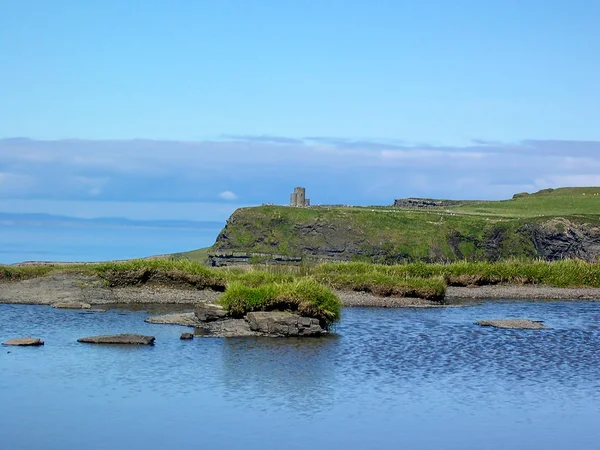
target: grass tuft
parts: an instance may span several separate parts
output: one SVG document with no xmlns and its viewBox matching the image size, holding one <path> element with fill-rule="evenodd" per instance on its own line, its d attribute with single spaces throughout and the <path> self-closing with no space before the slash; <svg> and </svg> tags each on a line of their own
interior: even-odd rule
<svg viewBox="0 0 600 450">
<path fill-rule="evenodd" d="M 224 294 L 217 301 L 235 317 L 240 317 L 248 312 L 257 311 L 286 310 L 299 313 L 300 315 L 317 318 L 327 327 L 340 319 L 341 302 L 335 293 L 311 279 L 303 279 L 294 282 L 276 283 L 269 283 L 258 286 L 247 286 L 238 281 L 229 284 Z"/>
</svg>

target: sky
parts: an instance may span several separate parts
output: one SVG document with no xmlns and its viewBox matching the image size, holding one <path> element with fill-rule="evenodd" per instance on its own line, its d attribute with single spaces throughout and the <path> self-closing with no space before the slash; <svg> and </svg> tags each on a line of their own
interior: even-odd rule
<svg viewBox="0 0 600 450">
<path fill-rule="evenodd" d="M 156 1 L 0 0 L 0 213 L 49 213 L 79 218 L 118 217 L 131 220 L 223 221 L 238 207 L 269 202 L 287 203 L 294 186 L 305 186 L 313 203 L 391 204 L 394 198 L 412 196 L 495 199 L 508 198 L 516 192 L 571 185 L 600 185 L 600 27 L 600 2 L 586 0 L 418 1 L 226 1 Z"/>
</svg>

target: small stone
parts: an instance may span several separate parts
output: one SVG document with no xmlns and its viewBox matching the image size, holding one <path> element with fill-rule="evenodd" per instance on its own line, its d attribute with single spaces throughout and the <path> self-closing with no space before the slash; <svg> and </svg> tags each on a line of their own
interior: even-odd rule
<svg viewBox="0 0 600 450">
<path fill-rule="evenodd" d="M 40 346 L 44 345 L 44 341 L 38 338 L 24 337 L 26 338 L 17 338 L 9 340 L 3 343 L 3 345 L 12 346 Z"/>
<path fill-rule="evenodd" d="M 194 338 L 194 334 L 192 333 L 185 332 L 181 334 L 180 339 L 183 340 L 190 340 Z"/>
<path fill-rule="evenodd" d="M 78 342 L 82 343 L 103 344 L 115 344 L 138 345 L 154 345 L 155 337 L 153 336 L 148 336 L 133 334 L 120 334 L 116 335 L 106 335 L 86 337 L 78 339 Z"/>
</svg>

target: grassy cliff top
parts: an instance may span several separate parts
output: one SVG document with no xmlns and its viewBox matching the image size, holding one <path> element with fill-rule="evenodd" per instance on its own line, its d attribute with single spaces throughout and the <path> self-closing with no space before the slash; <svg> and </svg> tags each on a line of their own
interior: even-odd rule
<svg viewBox="0 0 600 450">
<path fill-rule="evenodd" d="M 482 202 L 466 202 L 458 206 L 447 208 L 457 213 L 466 214 L 473 214 L 513 218 L 542 217 L 582 215 L 600 215 L 600 187 L 586 187 L 584 188 L 564 188 L 543 190 L 533 194 L 522 193 L 515 195 L 511 200 Z"/>
<path fill-rule="evenodd" d="M 239 209 L 233 214 L 211 250 L 218 252 L 241 252 L 296 256 L 300 255 L 335 260 L 361 260 L 386 263 L 413 261 L 500 260 L 513 257 L 524 258 L 547 258 L 540 251 L 540 246 L 533 241 L 534 227 L 545 227 L 549 233 L 564 233 L 583 224 L 594 227 L 600 226 L 600 187 L 550 189 L 531 194 L 523 193 L 503 201 L 462 201 L 442 202 L 442 206 L 416 207 L 370 206 L 315 206 L 304 208 L 266 205 Z M 184 256 L 199 260 L 196 256 L 205 256 L 199 253 Z"/>
<path fill-rule="evenodd" d="M 543 190 L 533 194 L 523 193 L 515 195 L 512 199 L 497 201 L 453 201 L 452 204 L 437 207 L 417 208 L 408 208 L 388 206 L 314 206 L 307 208 L 295 208 L 273 205 L 242 208 L 246 213 L 255 211 L 259 214 L 268 213 L 298 222 L 319 216 L 341 217 L 346 216 L 352 216 L 356 219 L 365 218 L 374 214 L 403 214 L 410 218 L 414 218 L 413 214 L 437 214 L 450 213 L 463 216 L 485 216 L 490 218 L 505 219 L 544 217 L 563 217 L 583 215 L 588 216 L 600 216 L 600 187 L 587 187 L 585 188 L 564 188 Z"/>
</svg>

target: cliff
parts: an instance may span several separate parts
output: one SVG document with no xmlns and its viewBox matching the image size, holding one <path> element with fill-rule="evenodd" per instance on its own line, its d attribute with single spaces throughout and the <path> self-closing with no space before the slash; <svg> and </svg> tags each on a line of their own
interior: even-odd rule
<svg viewBox="0 0 600 450">
<path fill-rule="evenodd" d="M 467 259 L 495 261 L 515 257 L 550 259 L 579 258 L 590 261 L 597 260 L 600 252 L 600 188 L 562 188 L 529 195 L 521 194 L 510 200 L 491 202 L 470 201 L 450 202 L 433 200 L 424 205 L 389 207 L 324 207 L 296 208 L 276 206 L 265 206 L 239 209 L 230 218 L 211 249 L 213 263 L 218 264 L 225 255 L 237 255 L 246 262 L 258 254 L 259 259 L 272 255 L 329 260 L 360 260 L 384 263 L 394 263 L 414 261 L 445 262 Z"/>
</svg>

